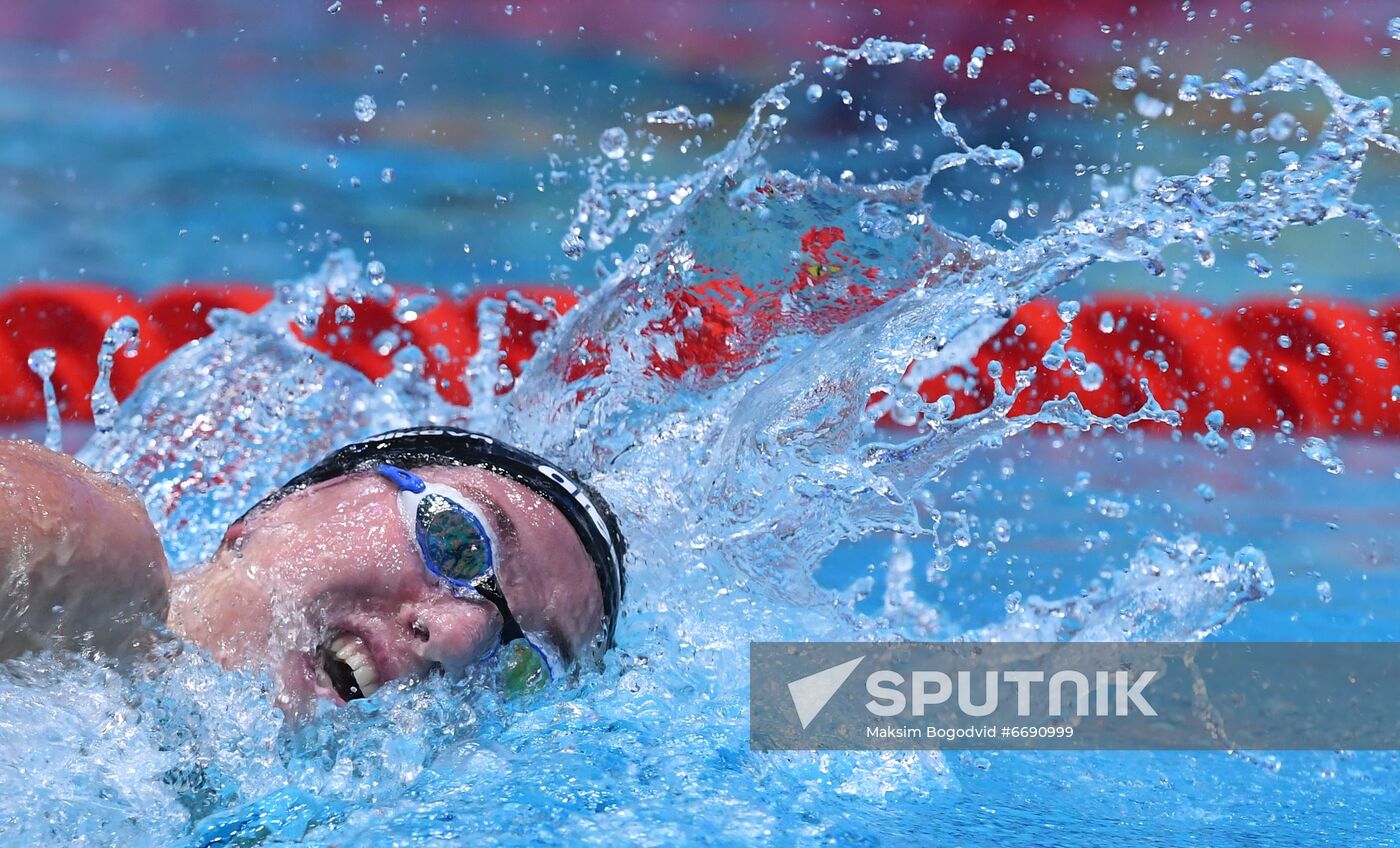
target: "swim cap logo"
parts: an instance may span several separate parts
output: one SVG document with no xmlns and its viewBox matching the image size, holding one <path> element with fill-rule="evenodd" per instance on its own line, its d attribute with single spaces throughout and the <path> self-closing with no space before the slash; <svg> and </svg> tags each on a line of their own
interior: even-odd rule
<svg viewBox="0 0 1400 848">
<path fill-rule="evenodd" d="M 867 657 L 862 656 L 788 683 L 788 688 L 802 728 L 806 730 L 810 724 L 822 711 L 854 671 Z"/>
</svg>

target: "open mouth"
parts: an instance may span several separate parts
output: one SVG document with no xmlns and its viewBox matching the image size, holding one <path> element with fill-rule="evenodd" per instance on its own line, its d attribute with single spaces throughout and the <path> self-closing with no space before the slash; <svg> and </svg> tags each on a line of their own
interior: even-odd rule
<svg viewBox="0 0 1400 848">
<path fill-rule="evenodd" d="M 316 676 L 318 684 L 333 690 L 345 702 L 372 696 L 380 687 L 379 675 L 366 644 L 357 637 L 342 634 L 330 639 L 318 649 L 316 660 Z"/>
</svg>

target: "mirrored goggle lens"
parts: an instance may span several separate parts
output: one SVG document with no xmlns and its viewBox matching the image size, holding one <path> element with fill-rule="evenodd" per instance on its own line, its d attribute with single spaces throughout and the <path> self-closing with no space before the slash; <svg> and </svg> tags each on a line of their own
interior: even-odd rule
<svg viewBox="0 0 1400 848">
<path fill-rule="evenodd" d="M 463 586 L 470 586 L 472 582 L 488 572 L 491 566 L 490 549 L 479 521 L 464 508 L 441 494 L 431 493 L 424 496 L 417 506 L 416 515 L 417 540 L 425 561 L 430 569 L 444 579 Z"/>
<path fill-rule="evenodd" d="M 519 697 L 540 691 L 552 678 L 548 663 L 542 653 L 525 639 L 518 639 L 500 647 L 498 654 L 498 671 L 503 689 L 510 697 Z"/>
</svg>

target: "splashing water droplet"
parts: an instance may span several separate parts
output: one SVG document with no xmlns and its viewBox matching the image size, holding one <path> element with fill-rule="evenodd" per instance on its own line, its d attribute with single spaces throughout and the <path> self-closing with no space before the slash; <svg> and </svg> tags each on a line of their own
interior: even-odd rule
<svg viewBox="0 0 1400 848">
<path fill-rule="evenodd" d="M 1103 386 L 1105 379 L 1105 373 L 1102 367 L 1096 363 L 1089 363 L 1080 377 L 1080 382 L 1084 389 L 1091 392 L 1099 390 Z"/>
<path fill-rule="evenodd" d="M 561 249 L 565 256 L 571 259 L 575 260 L 581 257 L 585 248 L 585 244 L 581 237 L 575 232 L 568 232 L 561 240 Z"/>
<path fill-rule="evenodd" d="M 1394 40 L 1400 40 L 1400 16 L 1389 19 L 1387 26 L 1387 32 L 1390 38 Z"/>
<path fill-rule="evenodd" d="M 1137 84 L 1137 72 L 1134 68 L 1125 65 L 1118 68 L 1114 71 L 1111 78 L 1114 88 L 1121 91 L 1128 91 L 1134 89 Z"/>
<path fill-rule="evenodd" d="M 986 54 L 985 48 L 978 46 L 973 51 L 967 64 L 966 74 L 969 79 L 977 79 L 980 75 L 982 69 L 984 65 Z"/>
<path fill-rule="evenodd" d="M 1162 101 L 1143 92 L 1138 92 L 1134 99 L 1134 108 L 1143 118 L 1154 119 L 1162 116 L 1167 111 L 1167 104 Z"/>
<path fill-rule="evenodd" d="M 1302 453 L 1308 458 L 1321 465 L 1329 474 L 1341 474 L 1345 469 L 1343 461 L 1338 457 L 1324 439 L 1314 436 L 1306 439 L 1301 448 Z"/>
<path fill-rule="evenodd" d="M 28 358 L 28 368 L 42 380 L 46 416 L 45 447 L 53 451 L 60 451 L 62 446 L 60 417 L 52 379 L 56 366 L 56 352 L 50 348 L 41 348 L 32 352 Z"/>
<path fill-rule="evenodd" d="M 335 315 L 336 324 L 348 324 L 353 322 L 356 316 L 353 308 L 348 304 L 341 304 L 336 308 Z"/>
<path fill-rule="evenodd" d="M 95 433 L 103 434 L 111 433 L 115 425 L 115 417 L 118 404 L 111 386 L 111 376 L 117 352 L 129 348 L 133 353 L 139 340 L 139 325 L 135 318 L 124 315 L 111 325 L 104 334 L 98 360 L 98 374 L 91 393 L 91 406 Z"/>
<path fill-rule="evenodd" d="M 1042 95 L 1050 93 L 1052 89 L 1049 85 L 1042 80 L 1037 78 L 1029 84 L 1028 89 L 1033 95 Z"/>
<path fill-rule="evenodd" d="M 1241 450 L 1246 451 L 1252 450 L 1255 444 L 1256 438 L 1255 432 L 1250 427 L 1239 427 L 1232 434 L 1231 440 L 1235 447 Z"/>
<path fill-rule="evenodd" d="M 1243 347 L 1236 346 L 1230 352 L 1228 359 L 1228 363 L 1232 369 L 1237 373 L 1242 372 L 1251 359 L 1250 353 Z"/>
<path fill-rule="evenodd" d="M 815 103 L 819 101 L 822 96 L 824 91 L 822 86 L 817 83 L 812 83 L 806 90 L 805 94 L 806 98 L 809 103 Z"/>
<path fill-rule="evenodd" d="M 603 131 L 599 138 L 599 146 L 601 151 L 610 159 L 614 160 L 621 159 L 626 153 L 628 142 L 627 134 L 622 127 L 612 127 Z"/>
<path fill-rule="evenodd" d="M 1286 141 L 1294 132 L 1297 127 L 1297 120 L 1290 112 L 1280 112 L 1271 119 L 1267 128 L 1267 133 L 1270 139 L 1277 142 Z"/>
<path fill-rule="evenodd" d="M 1092 92 L 1086 89 L 1074 87 L 1070 89 L 1068 93 L 1068 99 L 1071 103 L 1089 108 L 1096 106 L 1100 99 Z"/>
<path fill-rule="evenodd" d="M 943 61 L 943 67 L 945 71 L 951 74 L 957 72 L 961 65 L 961 61 L 960 57 L 954 54 L 948 54 Z"/>
<path fill-rule="evenodd" d="M 372 260 L 366 264 L 366 272 L 371 282 L 376 285 L 380 285 L 384 283 L 386 278 L 386 269 L 383 263 L 378 260 Z"/>
<path fill-rule="evenodd" d="M 822 61 L 822 69 L 824 73 L 836 80 L 843 78 L 847 71 L 849 66 L 849 61 L 845 56 L 837 55 L 826 56 Z"/>
<path fill-rule="evenodd" d="M 1267 278 L 1272 275 L 1273 269 L 1272 265 L 1263 257 L 1256 253 L 1251 253 L 1247 255 L 1246 261 L 1248 266 L 1255 274 L 1261 278 Z"/>
<path fill-rule="evenodd" d="M 368 94 L 362 94 L 354 101 L 354 111 L 356 118 L 362 122 L 369 122 L 373 120 L 377 112 L 377 104 L 374 98 Z"/>
<path fill-rule="evenodd" d="M 1073 321 L 1079 314 L 1081 310 L 1081 305 L 1079 301 L 1073 300 L 1060 301 L 1057 307 L 1057 314 L 1061 320 L 1067 324 Z"/>
</svg>

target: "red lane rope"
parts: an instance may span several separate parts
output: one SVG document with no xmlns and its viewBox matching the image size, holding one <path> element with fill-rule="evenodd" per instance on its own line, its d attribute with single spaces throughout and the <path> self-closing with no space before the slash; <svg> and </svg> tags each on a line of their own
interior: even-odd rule
<svg viewBox="0 0 1400 848">
<path fill-rule="evenodd" d="M 1229 426 L 1273 427 L 1286 419 L 1302 432 L 1400 435 L 1400 340 L 1400 301 L 1375 307 L 1342 302 L 1308 300 L 1299 305 L 1257 300 L 1210 308 L 1186 299 L 1103 294 L 1087 301 L 1071 325 L 1074 333 L 1067 346 L 1104 370 L 1102 385 L 1090 391 L 1068 365 L 1057 371 L 1041 369 L 1012 412 L 1029 412 L 1046 400 L 1075 391 L 1089 409 L 1100 414 L 1132 411 L 1145 400 L 1138 382 L 1145 378 L 1161 405 L 1181 410 L 1187 429 L 1202 430 L 1207 412 L 1219 408 Z M 131 314 L 142 323 L 141 342 L 135 357 L 118 357 L 112 383 L 119 398 L 131 393 L 139 377 L 176 348 L 208 333 L 207 316 L 215 307 L 252 311 L 268 302 L 272 294 L 258 286 L 220 283 L 174 286 L 144 298 L 94 283 L 23 284 L 0 292 L 0 422 L 29 421 L 43 416 L 41 383 L 27 368 L 27 356 L 35 348 L 50 347 L 58 352 L 54 382 L 65 419 L 86 419 L 102 334 L 120 315 Z M 307 342 L 375 379 L 389 373 L 393 351 L 412 343 L 428 354 L 428 372 L 445 398 L 459 404 L 470 398 L 459 377 L 480 345 L 476 316 L 483 300 L 513 293 L 548 307 L 543 311 L 511 299 L 506 306 L 502 333 L 506 364 L 514 374 L 533 353 L 540 333 L 578 302 L 570 290 L 549 285 L 482 288 L 463 300 L 445 300 L 413 321 L 398 321 L 389 305 L 372 302 L 353 304 L 354 320 L 338 324 L 332 304 Z M 952 393 L 957 415 L 985 408 L 993 396 L 987 367 L 994 359 L 1003 365 L 1003 384 L 1009 388 L 1015 371 L 1038 363 L 1065 327 L 1052 304 L 1037 301 L 1024 307 L 979 352 L 971 363 L 923 382 L 919 393 L 930 401 Z M 675 316 L 657 331 L 679 332 L 676 360 L 657 361 L 656 373 L 676 379 L 690 372 L 709 376 L 754 345 L 730 335 L 733 323 L 727 304 L 702 287 L 678 297 Z M 600 356 L 580 374 L 604 367 Z M 682 320 L 697 308 L 703 321 Z"/>
</svg>

